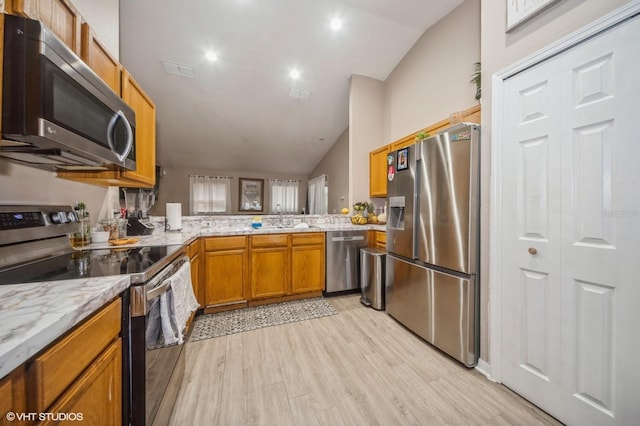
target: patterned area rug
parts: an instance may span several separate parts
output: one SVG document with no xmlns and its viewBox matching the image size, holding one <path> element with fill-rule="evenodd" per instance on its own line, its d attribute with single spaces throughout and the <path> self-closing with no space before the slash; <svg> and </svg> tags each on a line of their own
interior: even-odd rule
<svg viewBox="0 0 640 426">
<path fill-rule="evenodd" d="M 277 325 L 289 323 L 338 314 L 334 307 L 323 298 L 312 298 L 246 308 L 199 316 L 195 319 L 190 341 L 196 341 Z"/>
</svg>

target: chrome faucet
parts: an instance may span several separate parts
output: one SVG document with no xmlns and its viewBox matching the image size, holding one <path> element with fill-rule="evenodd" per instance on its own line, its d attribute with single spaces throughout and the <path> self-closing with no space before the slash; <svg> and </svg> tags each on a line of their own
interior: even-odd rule
<svg viewBox="0 0 640 426">
<path fill-rule="evenodd" d="M 279 204 L 277 204 L 274 209 L 275 213 L 279 215 L 279 222 L 281 227 L 285 226 L 283 224 L 282 210 L 282 206 Z"/>
</svg>

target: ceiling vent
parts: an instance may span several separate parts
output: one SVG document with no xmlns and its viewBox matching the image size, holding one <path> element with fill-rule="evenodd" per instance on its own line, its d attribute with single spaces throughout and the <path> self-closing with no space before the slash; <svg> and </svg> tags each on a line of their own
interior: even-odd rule
<svg viewBox="0 0 640 426">
<path fill-rule="evenodd" d="M 304 100 L 308 100 L 310 96 L 311 92 L 310 91 L 296 88 L 291 88 L 289 95 L 290 97 Z"/>
<path fill-rule="evenodd" d="M 180 64 L 175 63 L 167 61 L 162 61 L 166 72 L 171 75 L 187 78 L 194 78 L 193 70 L 191 66 Z"/>
</svg>

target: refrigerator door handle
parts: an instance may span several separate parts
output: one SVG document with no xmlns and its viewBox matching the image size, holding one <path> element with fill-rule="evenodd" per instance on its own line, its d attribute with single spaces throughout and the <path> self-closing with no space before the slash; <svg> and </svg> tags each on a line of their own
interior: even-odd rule
<svg viewBox="0 0 640 426">
<path fill-rule="evenodd" d="M 414 222 L 420 213 L 419 196 L 422 186 L 421 179 L 422 159 L 416 155 L 416 163 L 415 180 L 413 196 L 413 206 L 414 216 L 413 214 Z M 412 258 L 417 260 L 418 256 L 418 237 L 419 227 L 414 223 L 413 229 L 412 242 Z M 421 141 L 418 146 L 421 146 L 425 141 Z M 422 149 L 416 149 L 416 152 L 420 152 Z"/>
</svg>

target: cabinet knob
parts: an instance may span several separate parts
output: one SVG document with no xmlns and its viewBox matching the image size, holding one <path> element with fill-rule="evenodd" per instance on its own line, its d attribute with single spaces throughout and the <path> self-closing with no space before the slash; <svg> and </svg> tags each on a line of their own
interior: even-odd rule
<svg viewBox="0 0 640 426">
<path fill-rule="evenodd" d="M 530 247 L 528 250 L 529 254 L 534 255 L 538 254 L 537 253 L 537 249 L 533 247 Z"/>
</svg>

